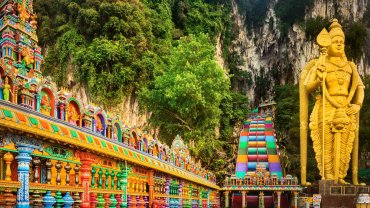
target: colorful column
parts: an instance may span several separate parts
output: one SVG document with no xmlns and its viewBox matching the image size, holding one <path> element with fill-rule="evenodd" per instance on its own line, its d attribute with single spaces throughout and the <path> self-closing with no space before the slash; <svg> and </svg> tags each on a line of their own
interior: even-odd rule
<svg viewBox="0 0 370 208">
<path fill-rule="evenodd" d="M 278 202 L 277 207 L 280 208 L 281 206 L 281 193 L 279 190 L 277 193 Z"/>
<path fill-rule="evenodd" d="M 167 197 L 166 196 L 165 203 L 165 207 L 168 208 L 169 208 L 169 204 L 170 190 L 170 180 L 172 180 L 168 177 L 167 179 L 166 177 L 165 188 L 165 193 Z"/>
<path fill-rule="evenodd" d="M 264 193 L 261 191 L 259 195 L 259 208 L 264 208 Z"/>
<path fill-rule="evenodd" d="M 40 94 L 36 94 L 36 111 L 39 112 L 40 112 L 40 111 L 41 105 L 40 107 L 41 98 Z"/>
<path fill-rule="evenodd" d="M 225 191 L 224 196 L 225 194 L 225 208 L 229 208 L 229 191 Z"/>
<path fill-rule="evenodd" d="M 127 170 L 126 166 L 124 167 L 122 167 L 121 172 L 121 181 L 120 186 L 121 184 L 121 189 L 123 192 L 122 196 L 121 199 L 122 197 L 122 202 L 120 207 L 123 208 L 127 208 L 128 206 L 127 189 L 128 170 Z"/>
<path fill-rule="evenodd" d="M 203 208 L 203 203 L 202 202 L 203 196 L 203 192 L 201 188 L 199 188 L 199 195 L 198 204 L 199 206 L 197 207 Z"/>
<path fill-rule="evenodd" d="M 32 158 L 30 154 L 34 151 L 35 147 L 32 145 L 27 144 L 23 143 L 16 143 L 16 147 L 19 152 L 15 159 L 18 161 L 18 179 L 21 183 L 21 187 L 18 189 L 17 196 L 17 208 L 30 207 L 29 202 L 30 204 L 29 197 L 29 180 L 30 162 Z"/>
<path fill-rule="evenodd" d="M 151 207 L 153 203 L 154 197 L 154 170 L 150 170 L 148 174 L 148 178 L 149 192 L 149 207 Z"/>
<path fill-rule="evenodd" d="M 294 208 L 298 208 L 298 192 L 293 192 L 294 196 Z"/>
<path fill-rule="evenodd" d="M 246 208 L 246 191 L 241 191 L 242 195 L 242 208 Z"/>
<path fill-rule="evenodd" d="M 183 198 L 182 190 L 183 182 L 181 181 L 179 182 L 179 186 L 178 195 L 180 196 L 179 200 L 179 204 L 178 208 L 182 208 L 183 206 L 183 200 L 182 196 Z"/>
<path fill-rule="evenodd" d="M 84 191 L 82 194 L 82 202 L 80 206 L 82 208 L 89 208 L 90 206 L 89 188 L 90 188 L 91 175 L 92 165 L 96 158 L 96 156 L 86 152 L 80 151 L 76 151 L 76 156 L 80 158 L 81 163 L 82 163 L 80 171 L 81 171 L 81 182 L 83 189 L 84 187 Z"/>
</svg>

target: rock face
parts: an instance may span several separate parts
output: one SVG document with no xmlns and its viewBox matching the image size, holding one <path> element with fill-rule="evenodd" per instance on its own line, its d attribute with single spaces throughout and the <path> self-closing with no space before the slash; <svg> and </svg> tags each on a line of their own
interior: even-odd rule
<svg viewBox="0 0 370 208">
<path fill-rule="evenodd" d="M 109 108 L 102 106 L 95 106 L 98 107 L 102 107 L 106 111 L 110 112 L 113 115 L 118 115 L 121 119 L 122 122 L 130 127 L 135 128 L 144 129 L 144 127 L 148 125 L 148 119 L 151 113 L 140 113 L 139 108 L 138 97 L 133 94 L 128 94 L 122 101 L 119 105 Z M 91 104 L 92 100 L 87 91 L 85 87 L 79 84 L 74 85 L 70 84 L 70 91 L 73 95 L 82 102 L 85 108 L 88 104 Z M 72 76 L 68 76 L 68 83 L 73 83 L 73 79 Z"/>
<path fill-rule="evenodd" d="M 242 57 L 244 64 L 238 66 L 238 68 L 247 72 L 251 75 L 252 81 L 252 86 L 235 85 L 239 91 L 245 91 L 252 103 L 257 104 L 261 103 L 263 99 L 269 99 L 273 97 L 273 86 L 277 84 L 293 83 L 297 83 L 299 79 L 299 73 L 306 63 L 313 58 L 317 57 L 319 53 L 317 45 L 312 41 L 307 40 L 304 29 L 301 25 L 295 24 L 289 30 L 286 38 L 282 39 L 279 29 L 279 20 L 276 15 L 275 8 L 277 0 L 271 0 L 262 27 L 247 31 L 245 25 L 246 19 L 238 11 L 238 5 L 233 1 L 232 12 L 231 16 L 235 23 L 237 33 L 230 50 L 237 53 Z M 370 0 L 348 0 L 344 1 L 332 0 L 315 0 L 313 7 L 306 11 L 305 19 L 318 17 L 329 18 L 329 19 L 340 16 L 343 21 L 358 21 L 362 19 Z M 356 64 L 361 75 L 365 75 L 369 73 L 369 62 L 367 61 L 370 57 L 366 57 L 364 53 Z M 261 90 L 266 91 L 261 94 Z M 365 47 L 363 51 L 367 51 Z M 260 85 L 264 85 L 263 89 Z"/>
</svg>

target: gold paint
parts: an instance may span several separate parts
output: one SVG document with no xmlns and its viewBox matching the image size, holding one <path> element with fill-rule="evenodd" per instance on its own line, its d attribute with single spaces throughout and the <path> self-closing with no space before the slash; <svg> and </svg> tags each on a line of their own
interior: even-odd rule
<svg viewBox="0 0 370 208">
<path fill-rule="evenodd" d="M 357 177 L 358 155 L 358 125 L 359 111 L 362 105 L 364 94 L 364 86 L 354 63 L 347 60 L 344 50 L 344 42 L 345 38 L 341 26 L 335 18 L 328 33 L 324 28 L 317 38 L 317 43 L 320 47 L 320 57 L 311 61 L 306 65 L 301 74 L 299 87 L 300 93 L 300 110 L 301 168 L 301 183 L 304 185 L 311 185 L 306 181 L 307 161 L 307 134 L 308 108 L 309 94 L 319 92 L 315 104 L 314 108 L 309 118 L 309 127 L 316 159 L 322 180 L 333 180 L 338 183 L 348 183 L 343 179 L 346 177 L 352 152 L 353 164 L 353 184 L 358 185 Z"/>
<path fill-rule="evenodd" d="M 10 165 L 11 163 L 14 159 L 13 155 L 9 152 L 7 152 L 4 156 L 3 158 L 6 164 L 6 170 L 5 177 L 6 175 L 5 180 L 6 181 L 12 181 L 11 176 L 11 170 Z"/>
</svg>

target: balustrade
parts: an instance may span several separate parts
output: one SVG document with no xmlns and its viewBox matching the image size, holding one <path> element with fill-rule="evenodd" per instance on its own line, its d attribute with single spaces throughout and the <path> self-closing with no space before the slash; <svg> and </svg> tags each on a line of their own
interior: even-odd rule
<svg viewBox="0 0 370 208">
<path fill-rule="evenodd" d="M 29 177 L 30 177 L 29 190 L 30 206 L 33 207 L 43 207 L 47 208 L 56 207 L 62 207 L 69 208 L 73 206 L 76 207 L 80 207 L 81 201 L 80 194 L 85 190 L 79 186 L 79 164 L 67 162 L 60 160 L 48 158 L 36 154 L 30 162 L 30 166 Z M 10 208 L 16 206 L 16 190 L 21 187 L 21 183 L 18 181 L 13 181 L 12 178 L 16 178 L 18 173 L 14 171 L 12 173 L 11 165 L 15 158 L 14 153 L 13 153 L 0 151 L 3 155 L 2 159 L 5 164 L 5 177 L 0 179 L 0 187 L 4 190 L 0 196 L 0 207 Z M 70 180 L 72 173 L 75 175 L 74 180 Z M 71 170 L 74 165 L 74 172 Z M 53 182 L 52 178 L 57 178 Z M 65 170 L 61 170 L 63 166 Z"/>
<path fill-rule="evenodd" d="M 1 156 L 2 159 L 5 163 L 5 178 L 1 178 L 0 183 L 0 187 L 4 187 L 4 191 L 0 196 L 0 206 L 2 206 L 6 208 L 11 208 L 15 206 L 16 202 L 16 192 L 17 188 L 19 188 L 21 184 L 19 182 L 15 181 L 12 180 L 12 174 L 10 164 L 14 161 L 14 157 L 12 153 L 8 152 L 4 154 L 4 152 L 0 152 L 1 153 L 5 155 Z"/>
<path fill-rule="evenodd" d="M 53 207 L 65 207 L 63 208 L 79 207 L 82 201 L 80 194 L 85 191 L 80 185 L 80 176 L 79 175 L 80 165 L 76 162 L 59 159 L 40 156 L 34 156 L 31 162 L 32 165 L 30 173 L 31 173 L 30 178 L 30 204 L 33 207 Z"/>
<path fill-rule="evenodd" d="M 91 170 L 91 178 L 90 203 L 90 207 L 94 208 L 95 207 L 107 207 L 105 208 L 121 207 L 123 202 L 122 198 L 122 194 L 124 194 L 124 190 L 122 190 L 122 181 L 125 174 L 121 173 L 121 170 L 117 170 L 103 167 L 93 166 Z"/>
</svg>

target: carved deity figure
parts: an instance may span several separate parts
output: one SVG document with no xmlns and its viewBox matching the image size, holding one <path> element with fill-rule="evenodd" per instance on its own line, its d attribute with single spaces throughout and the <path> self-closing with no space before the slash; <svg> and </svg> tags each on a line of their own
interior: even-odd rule
<svg viewBox="0 0 370 208">
<path fill-rule="evenodd" d="M 18 3 L 17 7 L 18 13 L 19 11 L 19 16 L 22 22 L 25 22 L 29 20 L 30 16 L 30 14 L 27 9 L 25 3 L 26 5 L 26 1 L 25 0 L 23 4 Z"/>
<path fill-rule="evenodd" d="M 5 101 L 9 101 L 10 99 L 10 94 L 12 94 L 11 87 L 8 82 L 9 82 L 8 79 L 8 77 L 5 77 L 4 83 L 2 87 L 3 89 L 2 88 L 3 94 L 3 98 Z"/>
<path fill-rule="evenodd" d="M 72 124 L 77 125 L 77 123 L 80 118 L 80 117 L 76 109 L 73 105 L 70 104 L 68 110 L 68 122 Z"/>
<path fill-rule="evenodd" d="M 42 114 L 50 116 L 50 112 L 51 108 L 49 101 L 49 98 L 47 94 L 44 94 L 41 100 L 41 106 L 40 111 Z"/>
<path fill-rule="evenodd" d="M 97 117 L 95 118 L 96 124 L 96 130 L 101 133 L 103 133 L 103 129 L 104 131 L 102 123 L 99 117 Z"/>
<path fill-rule="evenodd" d="M 322 180 L 334 180 L 335 183 L 348 184 L 345 180 L 349 166 L 352 153 L 354 158 L 352 162 L 353 168 L 353 184 L 358 185 L 357 177 L 358 155 L 358 145 L 359 111 L 362 105 L 364 94 L 364 86 L 359 75 L 355 64 L 347 60 L 344 50 L 345 36 L 341 26 L 335 18 L 329 28 L 329 32 L 324 28 L 317 38 L 317 42 L 320 47 L 320 57 L 309 62 L 302 71 L 300 81 L 300 114 L 301 130 L 300 134 L 301 140 L 301 176 L 303 185 L 310 185 L 306 181 L 307 147 L 307 127 L 309 127 L 316 159 Z M 311 93 L 316 95 L 316 101 L 308 122 L 308 100 Z"/>
<path fill-rule="evenodd" d="M 30 23 L 33 29 L 36 30 L 37 30 L 37 23 L 36 18 L 37 20 L 37 15 L 35 12 L 32 16 L 31 14 L 30 21 Z"/>
<path fill-rule="evenodd" d="M 118 140 L 118 129 L 116 125 L 113 125 L 113 138 L 114 140 Z"/>
<path fill-rule="evenodd" d="M 26 66 L 30 66 L 29 65 L 34 63 L 34 59 L 33 54 L 30 49 L 29 47 L 24 47 L 23 49 L 22 47 L 21 54 L 24 57 L 22 61 Z"/>
</svg>

